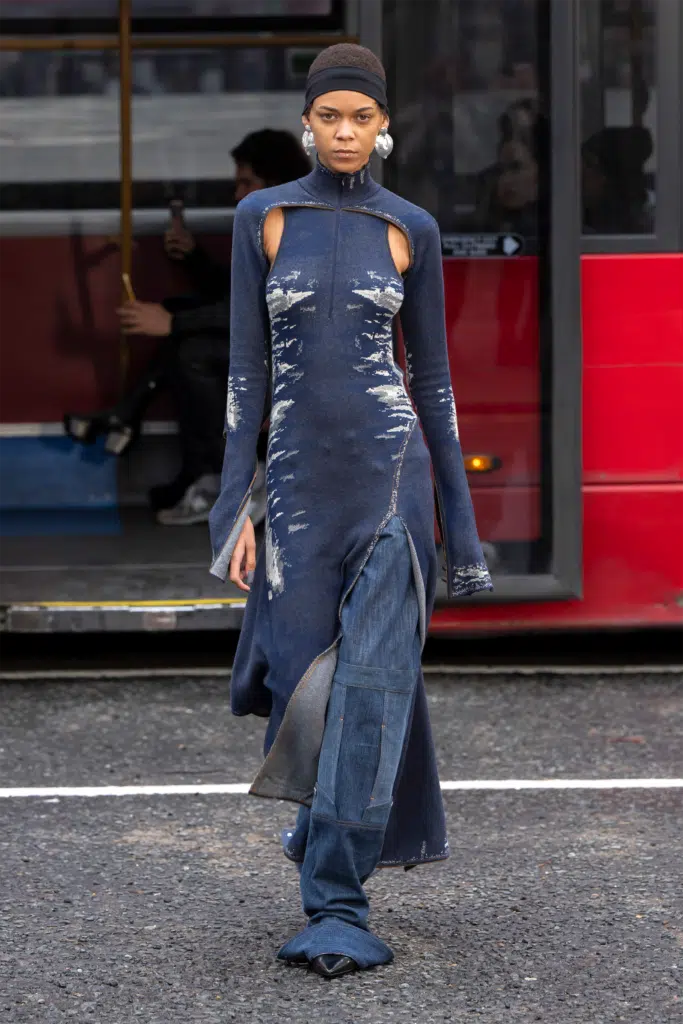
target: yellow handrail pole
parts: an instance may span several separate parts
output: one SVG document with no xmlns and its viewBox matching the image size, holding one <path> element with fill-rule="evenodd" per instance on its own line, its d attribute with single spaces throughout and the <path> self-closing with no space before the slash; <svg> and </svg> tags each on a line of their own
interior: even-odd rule
<svg viewBox="0 0 683 1024">
<path fill-rule="evenodd" d="M 120 238 L 121 272 L 131 278 L 132 270 L 132 120 L 131 115 L 132 73 L 131 0 L 119 0 L 119 135 L 120 157 Z M 126 378 L 130 355 L 127 337 L 122 334 L 120 350 L 120 366 L 122 387 Z M 122 301 L 126 301 L 127 295 L 122 283 Z"/>
</svg>

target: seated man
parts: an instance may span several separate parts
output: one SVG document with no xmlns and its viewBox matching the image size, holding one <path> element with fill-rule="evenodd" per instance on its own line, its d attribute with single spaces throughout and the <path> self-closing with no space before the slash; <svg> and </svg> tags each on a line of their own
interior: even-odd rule
<svg viewBox="0 0 683 1024">
<path fill-rule="evenodd" d="M 88 416 L 68 414 L 64 417 L 65 431 L 78 442 L 92 443 L 98 435 L 106 435 L 106 449 L 122 455 L 138 435 L 142 417 L 152 398 L 162 389 L 170 391 L 177 414 L 182 466 L 177 477 L 168 484 L 150 489 L 150 502 L 159 522 L 165 525 L 187 525 L 206 521 L 218 491 L 223 455 L 223 435 L 229 356 L 229 301 L 230 269 L 215 263 L 197 243 L 180 218 L 175 216 L 163 242 L 170 258 L 182 260 L 195 287 L 195 296 L 168 298 L 162 304 L 130 301 L 118 311 L 125 333 L 142 334 L 163 339 L 140 377 L 114 407 Z M 309 173 L 311 167 L 296 138 L 287 132 L 266 129 L 250 134 L 231 152 L 236 165 L 235 198 L 237 202 L 253 191 L 288 181 Z M 257 523 L 265 517 L 264 471 L 265 437 L 261 436 L 258 456 L 263 484 L 255 489 L 251 513 Z"/>
</svg>

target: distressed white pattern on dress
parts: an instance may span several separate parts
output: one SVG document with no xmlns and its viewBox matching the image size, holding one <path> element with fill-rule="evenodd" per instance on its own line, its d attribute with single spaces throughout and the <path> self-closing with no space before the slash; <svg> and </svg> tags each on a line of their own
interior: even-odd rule
<svg viewBox="0 0 683 1024">
<path fill-rule="evenodd" d="M 361 332 L 355 339 L 354 345 L 361 353 L 361 361 L 352 367 L 355 371 L 370 375 L 375 379 L 382 378 L 395 379 L 402 376 L 393 359 L 393 336 L 392 329 L 394 317 L 400 309 L 403 299 L 402 284 L 397 284 L 396 278 L 384 276 L 372 270 L 365 273 L 374 287 L 360 287 L 361 282 L 358 278 L 352 281 L 352 292 L 372 303 L 375 308 L 375 315 L 367 318 L 364 322 L 369 329 Z M 348 304 L 347 309 L 362 308 L 362 305 Z M 387 438 L 391 435 L 375 435 L 376 438 Z M 373 346 L 368 352 L 368 342 Z"/>
<path fill-rule="evenodd" d="M 227 400 L 226 411 L 226 424 L 229 431 L 234 431 L 240 422 L 241 418 L 241 408 L 238 397 L 239 393 L 247 392 L 249 390 L 247 384 L 247 377 L 243 376 L 236 376 L 230 375 L 228 382 Z"/>
<path fill-rule="evenodd" d="M 410 400 L 402 384 L 395 383 L 393 384 L 384 384 L 369 388 L 368 393 L 374 396 L 389 410 L 388 418 L 413 422 L 416 417 Z"/>
<path fill-rule="evenodd" d="M 288 389 L 304 377 L 304 372 L 297 358 L 302 355 L 303 344 L 297 333 L 297 324 L 290 321 L 289 310 L 298 305 L 297 313 L 315 313 L 316 304 L 300 305 L 315 294 L 316 279 L 299 282 L 301 271 L 294 270 L 284 275 L 271 277 L 268 283 L 266 297 L 270 320 L 271 335 L 273 391 L 274 404 L 271 410 L 267 461 L 268 509 L 266 532 L 266 573 L 269 601 L 284 591 L 287 563 L 284 540 L 289 534 L 309 528 L 307 523 L 289 526 L 283 538 L 284 522 L 276 530 L 275 523 L 283 514 L 282 510 L 275 513 L 275 507 L 282 499 L 281 488 L 286 492 L 288 482 L 295 480 L 295 473 L 278 474 L 279 464 L 285 460 L 298 454 L 300 450 L 288 448 L 285 424 L 289 411 L 295 406 L 295 398 L 297 391 Z"/>
<path fill-rule="evenodd" d="M 241 418 L 241 411 L 231 381 L 228 388 L 227 401 L 226 420 L 227 426 L 230 431 L 234 431 L 237 427 Z"/>
<path fill-rule="evenodd" d="M 376 383 L 367 389 L 367 393 L 375 397 L 386 412 L 387 419 L 400 422 L 387 425 L 384 431 L 373 436 L 378 440 L 397 441 L 412 428 L 415 422 L 415 413 L 405 388 L 402 372 L 394 361 L 392 328 L 394 318 L 400 309 L 403 301 L 403 283 L 374 271 L 366 271 L 372 287 L 361 287 L 361 280 L 353 280 L 353 293 L 371 302 L 375 308 L 375 315 L 363 321 L 370 329 L 362 332 L 355 345 L 363 352 L 360 362 L 353 366 L 356 371 L 366 373 L 376 382 L 381 378 L 387 378 L 387 383 Z M 398 453 L 393 453 L 391 459 L 398 459 Z M 368 339 L 361 347 L 360 339 Z M 368 342 L 373 347 L 368 352 Z"/>
<path fill-rule="evenodd" d="M 451 584 L 452 592 L 454 596 L 471 594 L 473 586 L 484 584 L 490 579 L 490 575 L 488 567 L 485 562 L 472 565 L 456 566 L 452 567 L 451 574 Z"/>
<path fill-rule="evenodd" d="M 266 528 L 266 577 L 269 587 L 268 598 L 272 599 L 273 594 L 279 594 L 283 592 L 285 583 L 284 578 L 284 561 L 282 552 L 273 532 L 269 516 Z"/>
<path fill-rule="evenodd" d="M 380 402 L 394 409 L 403 407 L 405 403 L 409 404 L 406 392 L 399 384 L 384 384 L 376 387 L 369 388 L 368 393 L 376 396 Z"/>
<path fill-rule="evenodd" d="M 287 311 L 295 304 L 300 302 L 314 294 L 313 290 L 296 290 L 292 288 L 282 288 L 283 284 L 296 281 L 300 276 L 300 271 L 293 271 L 280 278 L 272 277 L 269 283 L 266 294 L 266 300 L 271 318 L 277 317 L 281 313 Z"/>
<path fill-rule="evenodd" d="M 397 313 L 400 309 L 403 299 L 402 292 L 392 285 L 386 285 L 383 287 L 376 287 L 372 289 L 362 289 L 354 288 L 353 293 L 371 301 L 381 308 L 389 310 L 393 314 Z"/>
<path fill-rule="evenodd" d="M 270 418 L 270 437 L 273 439 L 281 425 L 286 411 L 294 405 L 294 400 L 281 400 L 275 403 L 272 408 Z"/>
<path fill-rule="evenodd" d="M 440 403 L 445 403 L 449 405 L 448 412 L 448 428 L 450 436 L 455 440 L 459 440 L 459 431 L 456 411 L 454 397 L 451 385 L 446 388 L 441 388 L 436 391 L 442 396 L 439 400 Z"/>
</svg>

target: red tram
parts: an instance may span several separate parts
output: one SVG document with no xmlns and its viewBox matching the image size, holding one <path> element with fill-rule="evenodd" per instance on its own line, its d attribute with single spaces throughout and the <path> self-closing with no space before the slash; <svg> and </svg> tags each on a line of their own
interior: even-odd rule
<svg viewBox="0 0 683 1024">
<path fill-rule="evenodd" d="M 153 404 L 136 444 L 121 459 L 63 436 L 63 413 L 110 405 L 156 343 L 142 338 L 122 340 L 115 311 L 127 265 L 138 297 L 156 301 L 187 289 L 181 270 L 166 259 L 161 242 L 171 198 L 183 198 L 189 229 L 227 264 L 234 191 L 232 149 L 246 133 L 265 126 L 299 132 L 300 99 L 307 66 L 321 47 L 340 39 L 358 40 L 383 55 L 389 79 L 394 156 L 376 172 L 388 187 L 433 212 L 442 230 L 449 344 L 461 431 L 479 527 L 495 579 L 495 593 L 455 603 L 440 599 L 430 627 L 434 633 L 670 625 L 683 623 L 683 9 L 677 0 L 443 0 L 124 0 L 0 0 L 0 603 L 3 629 L 17 631 L 239 627 L 245 598 L 211 577 L 206 526 L 160 527 L 145 506 L 146 489 L 172 472 L 177 453 L 173 407 L 162 396 Z"/>
</svg>

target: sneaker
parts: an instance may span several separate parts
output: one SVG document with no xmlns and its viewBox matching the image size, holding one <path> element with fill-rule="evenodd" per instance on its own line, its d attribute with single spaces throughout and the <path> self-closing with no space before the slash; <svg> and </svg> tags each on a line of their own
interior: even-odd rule
<svg viewBox="0 0 683 1024">
<path fill-rule="evenodd" d="M 193 525 L 208 522 L 209 513 L 220 492 L 220 475 L 206 474 L 189 486 L 177 504 L 170 508 L 159 510 L 156 515 L 156 521 L 162 525 L 177 526 Z"/>
<path fill-rule="evenodd" d="M 248 514 L 254 526 L 256 526 L 263 522 L 266 516 L 267 503 L 266 474 L 265 463 L 259 462 L 248 510 Z"/>
</svg>

